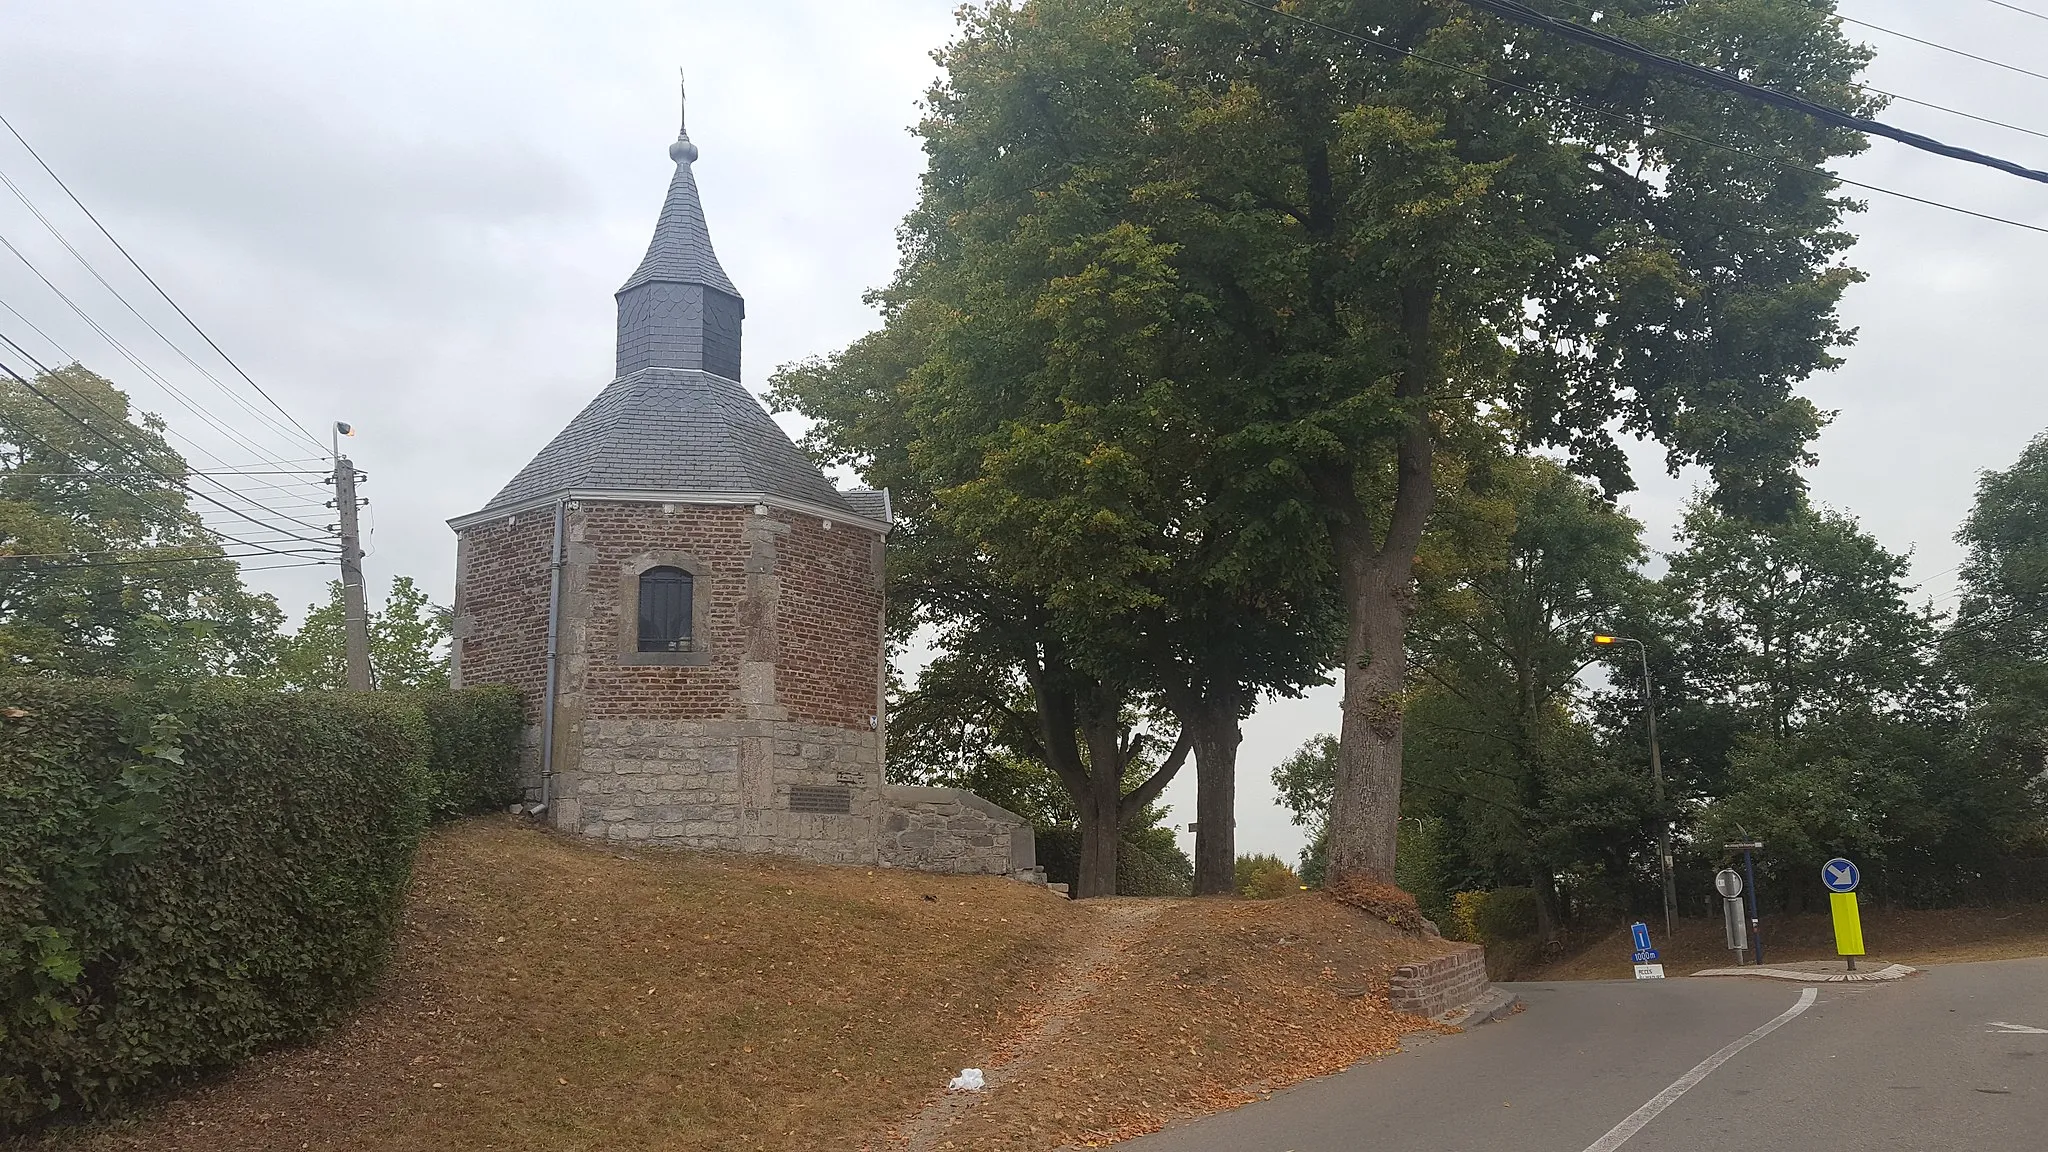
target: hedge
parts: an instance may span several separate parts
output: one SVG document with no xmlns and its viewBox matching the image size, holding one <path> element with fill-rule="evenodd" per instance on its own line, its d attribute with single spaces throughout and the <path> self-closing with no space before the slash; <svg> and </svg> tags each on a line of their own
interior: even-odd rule
<svg viewBox="0 0 2048 1152">
<path fill-rule="evenodd" d="M 516 690 L 501 685 L 451 690 L 429 690 L 409 693 L 407 697 L 420 708 L 432 737 L 426 770 L 433 790 L 431 813 L 436 821 L 497 810 L 521 798 L 519 760 L 525 725 L 522 699 Z"/>
<path fill-rule="evenodd" d="M 506 763 L 475 772 L 518 739 L 501 731 L 502 701 L 381 694 L 263 692 L 220 681 L 166 693 L 88 682 L 0 681 L 0 1131 L 61 1112 L 90 1114 L 244 1060 L 267 1046 L 314 1036 L 368 992 L 388 957 L 420 836 L 432 810 L 452 811 L 496 793 Z"/>
</svg>

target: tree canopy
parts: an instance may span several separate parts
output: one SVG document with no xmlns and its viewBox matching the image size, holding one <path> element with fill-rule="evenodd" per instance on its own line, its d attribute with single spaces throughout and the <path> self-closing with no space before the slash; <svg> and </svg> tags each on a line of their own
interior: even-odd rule
<svg viewBox="0 0 2048 1152">
<path fill-rule="evenodd" d="M 1450 7 L 1410 0 L 1301 2 L 1278 14 L 1224 0 L 1032 0 L 967 10 L 920 129 L 929 161 L 919 204 L 904 223 L 900 274 L 878 297 L 885 328 L 834 360 L 784 379 L 781 395 L 823 423 L 818 445 L 884 484 L 912 472 L 924 494 L 912 504 L 1023 605 L 1005 619 L 1060 619 L 1075 666 L 1133 687 L 1156 662 L 1123 640 L 1160 598 L 1159 573 L 1193 569 L 1299 606 L 1294 579 L 1320 576 L 1334 596 L 1347 701 L 1331 841 L 1337 871 L 1389 872 L 1398 810 L 1404 646 L 1415 556 L 1431 511 L 1458 458 L 1509 444 L 1556 447 L 1613 493 L 1629 486 L 1617 431 L 1661 440 L 1673 464 L 1705 464 L 1721 507 L 1772 516 L 1792 508 L 1820 413 L 1792 391 L 1845 341 L 1834 303 L 1857 274 L 1842 265 L 1844 199 L 1811 166 L 1861 148 L 1860 138 L 1778 111 L 1673 83 Z M 1619 30 L 1844 107 L 1869 107 L 1851 80 L 1867 57 L 1805 0 L 1752 0 L 1738 5 L 1621 4 Z M 1246 685 L 1299 683 L 1290 674 L 1242 677 Z M 1368 30 L 1395 52 L 1343 36 Z"/>
<path fill-rule="evenodd" d="M 191 505 L 185 484 L 192 470 L 165 439 L 162 420 L 133 410 L 125 393 L 83 367 L 69 366 L 36 377 L 38 390 L 64 398 L 74 420 L 16 381 L 0 379 L 0 666 L 11 672 L 53 672 L 84 676 L 266 676 L 275 665 L 275 632 L 283 618 L 273 598 L 245 590 L 237 567 Z"/>
</svg>

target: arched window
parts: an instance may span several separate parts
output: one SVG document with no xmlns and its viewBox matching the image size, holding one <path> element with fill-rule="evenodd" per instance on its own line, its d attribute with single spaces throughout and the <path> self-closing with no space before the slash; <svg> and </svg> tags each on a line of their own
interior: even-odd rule
<svg viewBox="0 0 2048 1152">
<path fill-rule="evenodd" d="M 685 652 L 690 650 L 693 636 L 693 608 L 694 578 L 688 571 L 670 566 L 657 566 L 640 573 L 638 584 L 638 652 Z"/>
</svg>

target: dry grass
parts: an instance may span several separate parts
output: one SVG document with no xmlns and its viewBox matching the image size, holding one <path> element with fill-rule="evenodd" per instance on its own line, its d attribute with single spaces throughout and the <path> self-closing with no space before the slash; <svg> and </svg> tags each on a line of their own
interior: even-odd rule
<svg viewBox="0 0 2048 1152">
<path fill-rule="evenodd" d="M 1873 957 L 1915 965 L 1968 962 L 2048 955 L 2048 904 L 1997 909 L 1961 909 L 1925 911 L 1862 909 L 1865 943 Z M 1764 943 L 1767 962 L 1787 962 L 1835 959 L 1832 920 L 1826 913 L 1769 915 L 1764 922 Z M 1631 975 L 1629 931 L 1619 928 L 1574 954 L 1516 977 L 1532 981 L 1626 979 Z M 1654 932 L 1666 969 L 1675 975 L 1731 965 L 1733 957 L 1725 948 L 1721 922 L 1689 918 L 1679 922 L 1675 941 Z"/>
<path fill-rule="evenodd" d="M 882 1126 L 858 1121 L 907 1114 L 990 1037 L 1006 1033 L 1031 998 L 1031 968 L 1079 943 L 1070 904 L 1008 879 L 932 877 L 701 854 L 616 855 L 493 819 L 445 829 L 424 848 L 397 964 L 382 993 L 352 1022 L 321 1044 L 274 1055 L 127 1128 L 78 1138 L 78 1150 L 387 1150 L 863 1148 Z"/>
<path fill-rule="evenodd" d="M 1274 901 L 1175 901 L 1116 945 L 1052 1039 L 1019 1055 L 1022 1068 L 957 1116 L 930 1146 L 941 1149 L 1016 1150 L 1096 1146 L 1157 1130 L 1170 1121 L 1239 1106 L 1262 1093 L 1393 1051 L 1403 1036 L 1428 1025 L 1385 1006 L 1386 979 L 1394 965 L 1443 953 L 1442 942 L 1405 935 L 1316 893 Z"/>
<path fill-rule="evenodd" d="M 440 831 L 424 847 L 395 964 L 380 993 L 351 1021 L 321 1043 L 277 1053 L 122 1124 L 50 1134 L 36 1146 L 77 1152 L 249 1152 L 375 1149 L 446 1152 L 486 1149 L 878 1149 L 896 1145 L 960 1066 L 1009 1064 L 1012 1076 L 948 1114 L 936 1147 L 1043 1148 L 1147 1130 L 1174 1116 L 1235 1105 L 1263 1086 L 1280 1086 L 1386 1050 L 1423 1022 L 1389 1013 L 1381 995 L 1389 965 L 1441 950 L 1311 895 L 1270 902 L 1069 902 L 1007 879 L 942 877 L 698 853 L 617 853 L 534 831 L 508 819 L 482 819 Z"/>
</svg>

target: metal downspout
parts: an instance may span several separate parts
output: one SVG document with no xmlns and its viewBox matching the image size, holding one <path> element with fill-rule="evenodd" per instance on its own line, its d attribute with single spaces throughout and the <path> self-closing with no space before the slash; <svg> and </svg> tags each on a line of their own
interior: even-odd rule
<svg viewBox="0 0 2048 1152">
<path fill-rule="evenodd" d="M 544 812 L 551 809 L 553 794 L 555 727 L 558 687 L 560 613 L 562 574 L 564 565 L 566 498 L 558 499 L 555 506 L 550 571 L 550 584 L 546 642 L 546 667 L 542 725 L 542 764 L 540 810 Z"/>
</svg>

